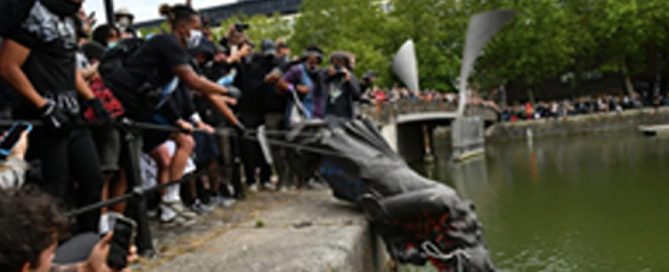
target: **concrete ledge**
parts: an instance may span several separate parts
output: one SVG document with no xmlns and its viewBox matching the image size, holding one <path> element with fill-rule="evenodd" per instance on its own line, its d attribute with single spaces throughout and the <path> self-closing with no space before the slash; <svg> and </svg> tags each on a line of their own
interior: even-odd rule
<svg viewBox="0 0 669 272">
<path fill-rule="evenodd" d="M 386 271 L 389 259 L 382 241 L 373 233 L 363 215 L 353 205 L 335 200 L 327 190 L 302 191 L 286 201 L 259 213 L 254 218 L 229 229 L 219 236 L 208 240 L 200 246 L 161 265 L 151 271 L 191 271 L 195 272 L 218 271 L 377 271 Z"/>
<path fill-rule="evenodd" d="M 557 119 L 546 119 L 525 121 L 521 121 L 513 123 L 499 123 L 489 128 L 486 132 L 486 139 L 490 141 L 501 141 L 526 138 L 529 130 L 534 137 L 559 136 L 593 133 L 631 129 L 636 129 L 640 125 L 664 124 L 669 123 L 669 108 L 663 107 L 655 109 L 653 108 L 634 110 L 629 110 L 618 113 L 614 112 L 573 116 Z"/>
</svg>

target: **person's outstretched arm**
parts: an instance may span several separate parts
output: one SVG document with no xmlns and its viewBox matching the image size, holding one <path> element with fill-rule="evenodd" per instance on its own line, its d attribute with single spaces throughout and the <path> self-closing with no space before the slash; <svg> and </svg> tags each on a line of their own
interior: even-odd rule
<svg viewBox="0 0 669 272">
<path fill-rule="evenodd" d="M 180 65 L 172 69 L 173 71 L 179 78 L 182 81 L 190 88 L 200 92 L 205 95 L 228 95 L 228 90 L 224 87 L 217 84 L 196 73 L 189 65 Z"/>
<path fill-rule="evenodd" d="M 233 104 L 237 101 L 228 97 L 224 97 L 212 95 L 208 95 L 207 98 L 217 111 L 223 115 L 229 122 L 235 126 L 239 126 L 241 123 L 236 116 L 232 110 L 227 104 Z"/>
</svg>

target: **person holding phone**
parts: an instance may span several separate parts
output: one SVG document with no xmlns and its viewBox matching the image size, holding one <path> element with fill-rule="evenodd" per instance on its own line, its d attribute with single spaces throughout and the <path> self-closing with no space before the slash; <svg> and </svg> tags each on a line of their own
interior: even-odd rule
<svg viewBox="0 0 669 272">
<path fill-rule="evenodd" d="M 94 234 L 81 234 L 73 237 L 58 245 L 59 241 L 67 237 L 68 225 L 67 218 L 56 208 L 56 204 L 51 197 L 30 186 L 19 189 L 0 190 L 0 232 L 4 235 L 0 235 L 0 271 L 7 272 L 57 272 L 61 271 L 96 272 L 127 271 L 126 265 L 137 257 L 127 243 L 117 243 L 128 239 L 111 232 L 102 237 Z M 117 249 L 122 244 L 123 248 Z"/>
<path fill-rule="evenodd" d="M 28 163 L 24 159 L 26 153 L 28 148 L 28 131 L 21 131 L 17 142 L 13 143 L 8 156 L 0 160 L 0 189 L 17 188 L 21 187 L 24 183 L 25 177 L 25 173 L 29 167 Z M 3 144 L 7 139 L 7 133 L 1 137 Z"/>
</svg>

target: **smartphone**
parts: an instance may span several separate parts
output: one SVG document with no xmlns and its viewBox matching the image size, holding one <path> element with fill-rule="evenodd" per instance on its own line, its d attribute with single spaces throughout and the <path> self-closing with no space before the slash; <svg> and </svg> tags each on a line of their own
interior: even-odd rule
<svg viewBox="0 0 669 272">
<path fill-rule="evenodd" d="M 130 248 L 134 241 L 136 232 L 136 224 L 133 220 L 117 214 L 110 214 L 110 221 L 112 221 L 114 227 L 113 232 L 113 236 L 110 245 L 109 254 L 107 258 L 107 263 L 110 268 L 117 270 L 121 270 L 127 267 L 127 258 Z"/>
<path fill-rule="evenodd" d="M 12 150 L 17 143 L 20 139 L 22 134 L 27 131 L 30 132 L 32 129 L 32 125 L 28 123 L 20 122 L 16 122 L 18 123 L 14 123 L 8 131 L 6 135 L 0 142 L 0 159 L 4 160 L 11 154 Z"/>
</svg>

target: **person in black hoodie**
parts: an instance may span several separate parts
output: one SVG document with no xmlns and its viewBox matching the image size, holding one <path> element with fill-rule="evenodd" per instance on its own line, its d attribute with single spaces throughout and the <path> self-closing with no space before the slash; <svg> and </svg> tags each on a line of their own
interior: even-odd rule
<svg viewBox="0 0 669 272">
<path fill-rule="evenodd" d="M 237 107 L 240 113 L 240 119 L 244 126 L 251 129 L 256 129 L 265 123 L 264 116 L 265 112 L 264 101 L 267 93 L 275 91 L 275 85 L 266 82 L 265 79 L 277 65 L 276 53 L 274 43 L 270 40 L 263 40 L 261 47 L 261 52 L 251 55 L 250 60 L 241 63 L 239 67 L 239 72 L 235 80 L 235 84 L 242 92 L 242 96 Z M 245 176 L 248 184 L 251 190 L 255 190 L 257 182 L 255 173 L 257 168 L 260 168 L 260 186 L 265 187 L 269 185 L 271 171 L 270 167 L 263 157 L 260 147 L 257 142 L 247 139 L 242 142 L 242 159 L 244 166 Z"/>
</svg>

